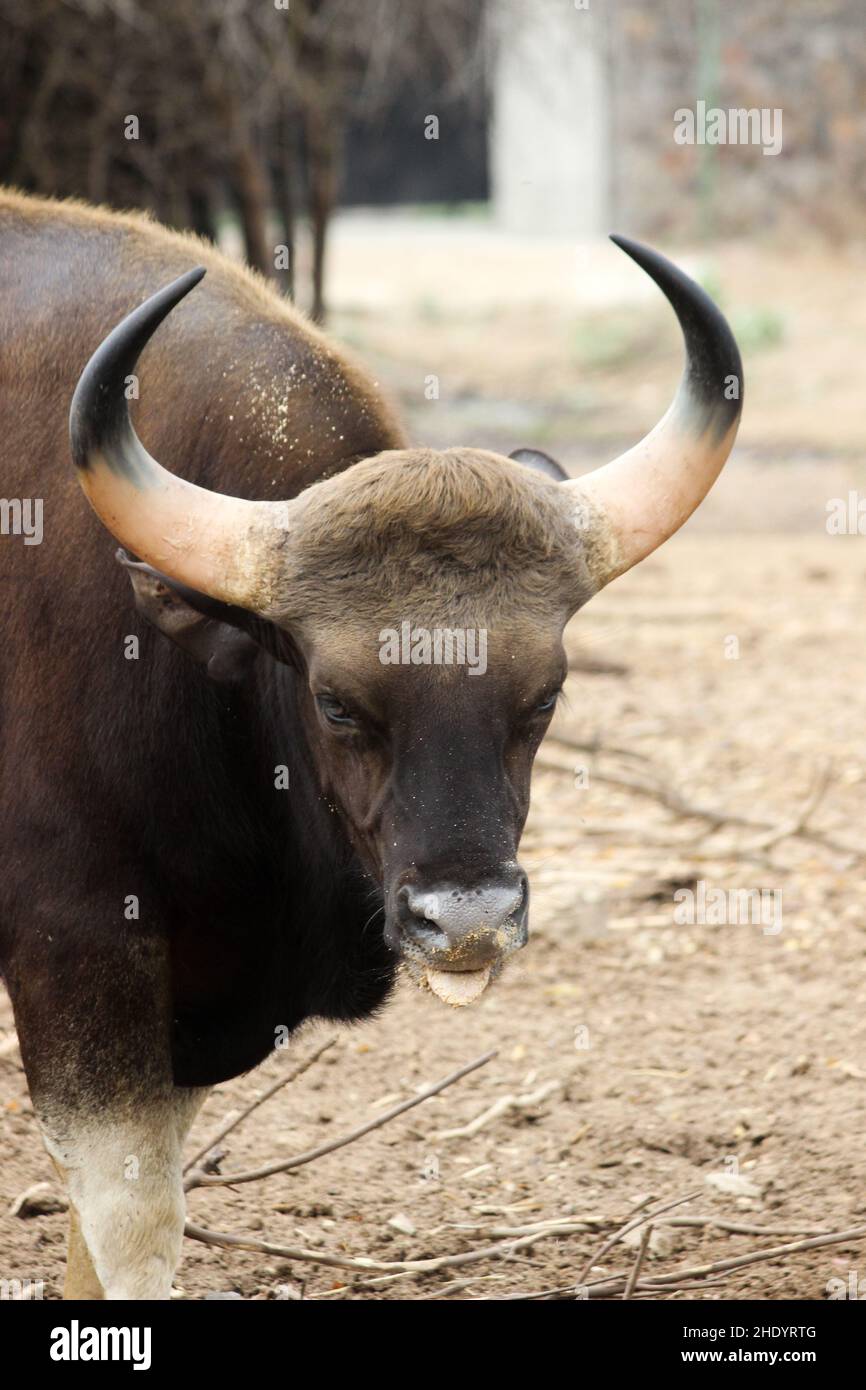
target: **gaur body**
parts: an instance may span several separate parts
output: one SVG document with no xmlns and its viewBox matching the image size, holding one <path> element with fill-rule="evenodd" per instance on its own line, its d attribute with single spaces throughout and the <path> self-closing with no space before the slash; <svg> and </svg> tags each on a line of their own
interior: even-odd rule
<svg viewBox="0 0 866 1390">
<path fill-rule="evenodd" d="M 166 1298 L 183 1234 L 180 1146 L 204 1089 L 252 1067 L 305 1018 L 363 1019 L 385 1002 L 401 958 L 417 980 L 454 1002 L 474 998 L 526 938 L 527 883 L 515 857 L 528 806 L 531 765 L 565 675 L 562 627 L 590 595 L 673 533 L 706 492 L 731 447 L 739 414 L 738 354 L 723 319 L 695 286 L 655 253 L 625 244 L 670 297 L 686 334 L 688 365 L 680 396 L 658 431 L 631 453 L 573 484 L 543 455 L 412 449 L 376 384 L 267 285 L 196 239 L 165 231 L 147 219 L 0 193 L 0 432 L 4 497 L 43 500 L 43 542 L 0 536 L 0 965 L 13 1002 L 27 1075 L 50 1153 L 70 1186 L 69 1297 Z M 378 641 L 405 626 L 484 632 L 485 669 L 384 663 Z"/>
</svg>

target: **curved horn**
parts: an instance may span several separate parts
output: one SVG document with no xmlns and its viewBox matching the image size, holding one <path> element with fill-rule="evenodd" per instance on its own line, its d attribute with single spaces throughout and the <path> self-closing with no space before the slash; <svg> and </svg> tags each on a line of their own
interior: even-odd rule
<svg viewBox="0 0 866 1390">
<path fill-rule="evenodd" d="M 678 318 L 685 342 L 686 364 L 677 394 L 669 410 L 643 441 L 608 464 L 580 478 L 563 484 L 577 499 L 576 526 L 593 533 L 587 551 L 592 580 L 599 588 L 638 563 L 679 529 L 703 499 L 718 476 L 733 446 L 742 407 L 743 386 L 741 356 L 727 321 L 705 292 L 667 259 L 643 245 L 615 235 L 610 239 L 646 271 L 667 297 Z"/>
<path fill-rule="evenodd" d="M 170 311 L 199 283 L 206 271 L 200 267 L 185 274 L 147 300 L 118 324 L 94 353 L 79 379 L 70 408 L 70 441 L 78 478 L 94 510 L 122 546 L 171 578 L 212 597 L 248 609 L 263 609 L 267 603 L 267 565 L 262 562 L 275 541 L 275 527 L 286 524 L 286 503 L 247 501 L 212 492 L 174 476 L 151 457 L 138 439 L 129 417 L 126 388 L 143 348 Z"/>
</svg>

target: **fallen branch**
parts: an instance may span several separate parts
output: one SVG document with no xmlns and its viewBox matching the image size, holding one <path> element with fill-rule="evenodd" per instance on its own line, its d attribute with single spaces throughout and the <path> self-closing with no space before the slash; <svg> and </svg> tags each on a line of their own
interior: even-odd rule
<svg viewBox="0 0 866 1390">
<path fill-rule="evenodd" d="M 187 1222 L 186 1235 L 208 1244 L 256 1252 L 361 1273 L 383 1273 L 389 1278 L 365 1281 L 364 1286 L 386 1282 L 402 1276 L 423 1275 L 493 1259 L 508 1259 L 546 1238 L 574 1233 L 566 1226 L 553 1226 L 543 1231 L 536 1231 L 519 1240 L 502 1241 L 490 1246 L 458 1253 L 406 1261 L 379 1261 L 366 1257 L 348 1257 L 320 1251 L 286 1246 L 245 1236 L 210 1231 Z M 684 1289 L 698 1290 L 716 1286 L 720 1282 L 707 1277 L 807 1250 L 866 1239 L 865 1226 L 777 1246 L 663 1274 L 635 1278 L 631 1284 L 631 1294 L 667 1293 Z M 544 1290 L 534 1294 L 505 1295 L 505 1300 L 517 1299 L 538 1300 L 549 1298 L 613 1297 L 624 1293 L 634 1272 L 633 1266 L 628 1275 L 617 1275 L 586 1282 L 583 1278 L 561 1288 Z M 654 1222 L 656 1215 L 690 1198 L 682 1198 L 631 1220 L 602 1248 L 606 1252 L 624 1234 L 642 1222 Z M 592 1259 L 593 1266 L 601 1254 L 600 1250 Z"/>
<path fill-rule="evenodd" d="M 650 1220 L 654 1220 L 665 1212 L 692 1200 L 700 1194 L 693 1192 L 657 1207 L 651 1211 L 643 1210 L 652 1205 L 652 1198 L 646 1198 L 639 1204 L 631 1218 L 611 1236 L 605 1240 L 587 1262 L 577 1282 L 579 1287 L 585 1285 L 592 1268 L 627 1234 Z"/>
<path fill-rule="evenodd" d="M 816 791 L 818 802 L 824 794 L 820 777 L 807 803 L 793 822 L 781 825 L 713 807 L 708 807 L 690 802 L 674 789 L 662 784 L 592 769 L 592 779 L 598 782 L 627 790 L 656 802 L 682 819 L 704 820 L 710 828 L 701 834 L 695 844 L 726 824 L 752 830 L 769 832 L 765 844 L 759 839 L 757 846 L 726 847 L 724 853 L 717 851 L 713 857 L 745 857 L 761 848 L 776 844 L 787 838 L 801 838 L 858 861 L 866 858 L 866 848 L 839 840 L 829 833 L 809 827 L 807 823 L 817 804 L 809 805 Z M 573 776 L 574 769 L 540 754 L 534 762 L 538 768 Z M 825 775 L 829 783 L 829 769 Z"/>
<path fill-rule="evenodd" d="M 670 1292 L 688 1286 L 695 1288 L 707 1287 L 709 1284 L 691 1282 L 714 1274 L 725 1273 L 754 1264 L 775 1259 L 803 1251 L 866 1239 L 866 1225 L 810 1239 L 799 1241 L 675 1271 L 667 1275 L 657 1275 L 640 1279 L 635 1287 L 640 1292 Z M 579 1298 L 588 1295 L 607 1297 L 622 1294 L 627 1284 L 628 1276 L 619 1275 L 586 1283 L 582 1281 L 554 1290 L 549 1290 L 530 1295 L 508 1295 L 507 1299 Z"/>
<path fill-rule="evenodd" d="M 652 1219 L 659 1228 L 717 1229 L 725 1233 L 747 1235 L 808 1238 L 833 1234 L 828 1228 L 767 1227 L 714 1215 L 659 1217 L 651 1213 L 647 1219 Z M 567 1225 L 571 1232 L 590 1231 L 613 1224 L 609 1218 L 587 1215 L 552 1218 L 513 1227 L 474 1223 L 452 1223 L 431 1228 L 427 1235 L 434 1236 L 447 1232 L 466 1234 L 481 1234 L 493 1238 L 512 1238 L 543 1231 L 553 1226 L 563 1229 Z"/>
<path fill-rule="evenodd" d="M 747 1234 L 761 1236 L 796 1236 L 802 1238 L 808 1238 L 833 1234 L 826 1229 L 770 1228 L 740 1221 L 735 1221 L 715 1216 L 681 1216 L 670 1218 L 661 1224 L 672 1227 L 710 1228 L 714 1227 L 722 1231 L 733 1234 Z"/>
<path fill-rule="evenodd" d="M 343 1147 L 353 1142 L 434 1096 L 472 1072 L 485 1065 L 496 1055 L 496 1050 L 491 1050 L 463 1066 L 421 1092 L 342 1136 L 288 1159 L 276 1160 L 259 1168 L 238 1173 L 211 1175 L 198 1171 L 189 1175 L 187 1191 L 197 1187 L 228 1186 L 260 1180 L 279 1173 L 290 1171 Z"/>
<path fill-rule="evenodd" d="M 803 1251 L 822 1248 L 836 1244 L 843 1244 L 866 1239 L 866 1225 L 843 1231 L 789 1243 L 673 1272 L 669 1275 L 661 1275 L 653 1277 L 653 1283 L 662 1286 L 684 1279 L 693 1279 L 704 1275 L 730 1271 Z"/>
<path fill-rule="evenodd" d="M 521 1239 L 504 1241 L 476 1249 L 433 1257 L 396 1261 L 378 1261 L 369 1257 L 352 1257 L 335 1255 L 317 1250 L 284 1246 L 250 1237 L 212 1231 L 187 1222 L 185 1228 L 185 1235 L 208 1244 L 248 1250 L 302 1262 L 314 1263 L 363 1272 L 375 1271 L 385 1273 L 426 1274 L 459 1267 L 489 1259 L 509 1259 L 521 1250 L 531 1247 L 546 1238 L 574 1234 L 573 1230 L 567 1225 L 533 1233 Z"/>
<path fill-rule="evenodd" d="M 654 1228 L 650 1222 L 644 1229 L 634 1264 L 627 1281 L 622 1296 L 623 1301 L 629 1300 L 633 1295 Z"/>
<path fill-rule="evenodd" d="M 439 1131 L 432 1137 L 440 1141 L 473 1136 L 496 1119 L 505 1114 L 534 1108 L 550 1095 L 561 1088 L 562 1082 L 554 1080 L 544 1084 L 534 1092 L 519 1095 L 509 1094 L 499 1098 L 473 1120 L 460 1127 Z"/>
<path fill-rule="evenodd" d="M 765 851 L 787 838 L 798 836 L 807 832 L 809 820 L 825 795 L 830 783 L 832 768 L 832 762 L 828 759 L 819 769 L 813 780 L 813 786 L 796 816 L 752 842 L 740 847 L 740 853 Z"/>
<path fill-rule="evenodd" d="M 257 1109 L 281 1089 L 295 1080 L 305 1072 L 328 1050 L 335 1045 L 337 1038 L 332 1036 L 287 1075 L 279 1078 L 233 1118 L 229 1119 L 187 1162 L 182 1170 L 185 1175 L 224 1138 L 235 1129 Z M 185 1184 L 185 1190 L 190 1190 L 199 1183 L 192 1181 Z M 192 1176 L 198 1177 L 198 1169 Z"/>
</svg>

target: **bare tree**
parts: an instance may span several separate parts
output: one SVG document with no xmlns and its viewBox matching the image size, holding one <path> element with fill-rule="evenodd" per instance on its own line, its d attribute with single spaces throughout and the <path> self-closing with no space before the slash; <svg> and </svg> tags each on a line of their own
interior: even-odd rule
<svg viewBox="0 0 866 1390">
<path fill-rule="evenodd" d="M 288 248 L 288 267 L 281 283 L 289 294 L 295 290 L 295 236 L 298 217 L 306 212 L 312 232 L 312 313 L 322 318 L 328 226 L 338 199 L 346 130 L 352 120 L 386 108 L 396 87 L 433 62 L 450 88 L 479 81 L 481 0 L 433 0 L 420 7 L 395 0 L 294 0 L 286 7 L 261 0 L 151 0 L 146 8 L 127 0 L 34 0 L 0 0 L 0 179 L 34 191 L 152 209 L 163 221 L 215 238 L 224 209 L 237 216 L 248 262 L 266 275 L 275 275 L 273 225 Z"/>
</svg>

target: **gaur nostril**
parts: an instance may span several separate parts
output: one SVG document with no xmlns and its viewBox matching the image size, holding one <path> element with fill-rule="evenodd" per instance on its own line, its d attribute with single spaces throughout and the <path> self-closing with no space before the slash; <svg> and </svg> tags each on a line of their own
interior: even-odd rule
<svg viewBox="0 0 866 1390">
<path fill-rule="evenodd" d="M 397 897 L 399 919 L 402 927 L 414 934 L 426 937 L 432 932 L 442 935 L 439 924 L 442 913 L 442 899 L 440 894 L 434 891 L 420 891 L 407 886 L 400 890 Z"/>
<path fill-rule="evenodd" d="M 502 880 L 492 879 L 474 887 L 458 888 L 446 883 L 432 886 L 404 885 L 396 895 L 396 925 L 405 946 L 413 945 L 429 961 L 441 961 L 444 968 L 455 970 L 475 970 L 518 948 L 525 943 L 528 896 L 526 875 L 519 872 Z"/>
</svg>

